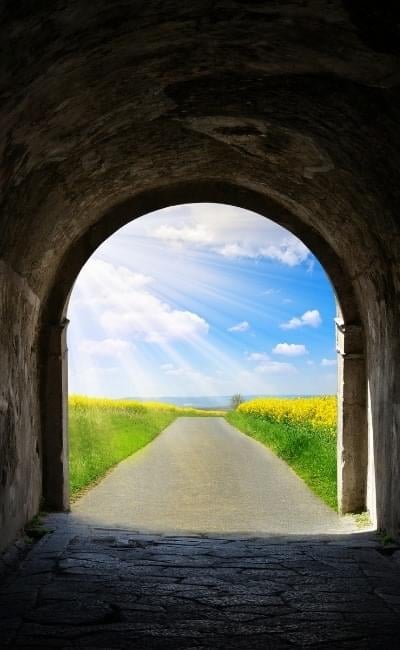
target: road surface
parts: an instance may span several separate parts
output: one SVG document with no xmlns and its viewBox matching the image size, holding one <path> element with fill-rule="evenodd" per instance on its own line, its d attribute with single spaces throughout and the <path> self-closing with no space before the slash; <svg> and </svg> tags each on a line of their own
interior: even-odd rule
<svg viewBox="0 0 400 650">
<path fill-rule="evenodd" d="M 182 533 L 263 534 L 315 534 L 348 532 L 355 529 L 353 521 L 347 518 L 341 518 L 323 503 L 288 466 L 265 447 L 243 434 L 220 417 L 181 417 L 163 431 L 152 443 L 121 463 L 98 484 L 75 503 L 72 512 L 75 519 L 95 526 L 116 527 L 138 531 Z"/>
</svg>

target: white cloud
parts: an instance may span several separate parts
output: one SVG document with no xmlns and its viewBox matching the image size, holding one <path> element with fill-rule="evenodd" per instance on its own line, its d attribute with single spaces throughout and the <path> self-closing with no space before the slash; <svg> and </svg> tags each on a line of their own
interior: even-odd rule
<svg viewBox="0 0 400 650">
<path fill-rule="evenodd" d="M 79 352 L 85 353 L 90 355 L 104 357 L 116 357 L 124 355 L 134 350 L 135 348 L 134 344 L 126 340 L 109 338 L 101 340 L 83 339 L 79 344 L 78 348 Z"/>
<path fill-rule="evenodd" d="M 326 367 L 331 367 L 336 366 L 337 362 L 336 359 L 331 359 L 323 358 L 321 361 L 321 366 Z"/>
<path fill-rule="evenodd" d="M 208 332 L 208 325 L 205 320 L 192 312 L 176 310 L 163 303 L 153 295 L 136 295 L 136 301 L 131 303 L 131 307 L 118 313 L 114 310 L 105 311 L 100 318 L 100 322 L 104 329 L 108 332 L 129 334 L 135 338 L 140 338 L 148 342 L 159 343 L 171 339 L 183 339 L 188 340 Z"/>
<path fill-rule="evenodd" d="M 258 241 L 236 242 L 227 243 L 221 246 L 213 247 L 214 252 L 228 258 L 248 258 L 252 259 L 261 258 L 267 258 L 278 261 L 291 267 L 298 265 L 307 259 L 309 252 L 307 248 L 298 240 L 293 237 L 285 237 L 282 241 L 274 245 L 260 246 Z"/>
<path fill-rule="evenodd" d="M 229 333 L 230 332 L 244 332 L 249 330 L 250 326 L 250 325 L 247 321 L 243 321 L 241 322 L 228 328 Z"/>
<path fill-rule="evenodd" d="M 214 239 L 214 233 L 204 224 L 200 223 L 196 223 L 192 225 L 189 224 L 179 227 L 163 224 L 154 230 L 153 236 L 159 239 L 165 240 L 176 245 L 182 245 L 186 243 L 201 245 L 209 245 Z"/>
<path fill-rule="evenodd" d="M 281 329 L 287 330 L 294 329 L 305 326 L 309 326 L 315 328 L 321 326 L 322 320 L 320 314 L 318 310 L 307 310 L 302 316 L 293 318 L 287 322 L 280 325 Z"/>
<path fill-rule="evenodd" d="M 251 251 L 240 244 L 236 242 L 228 244 L 226 244 L 220 247 L 213 249 L 218 253 L 224 257 L 230 258 L 249 257 L 254 257 L 257 255 L 253 255 Z"/>
<path fill-rule="evenodd" d="M 175 208 L 175 224 L 164 223 L 166 210 L 153 213 L 152 218 L 154 222 L 153 227 L 147 230 L 147 236 L 161 240 L 176 248 L 180 248 L 184 246 L 205 249 L 230 259 L 251 258 L 249 259 L 265 258 L 278 261 L 292 267 L 311 260 L 311 254 L 301 241 L 278 225 L 268 220 L 261 219 L 259 215 L 246 210 L 218 204 L 189 204 Z M 180 219 L 179 224 L 175 226 L 177 215 Z"/>
<path fill-rule="evenodd" d="M 309 257 L 309 252 L 303 243 L 292 236 L 287 236 L 277 245 L 271 245 L 265 248 L 260 248 L 260 256 L 277 260 L 291 267 L 298 265 Z"/>
<path fill-rule="evenodd" d="M 263 374 L 293 374 L 297 373 L 297 369 L 290 363 L 274 361 L 265 353 L 261 352 L 254 352 L 247 355 L 247 360 L 257 362 L 258 365 L 254 368 L 255 372 Z"/>
<path fill-rule="evenodd" d="M 177 309 L 165 302 L 149 291 L 149 286 L 152 282 L 152 278 L 140 274 L 134 273 L 125 267 L 119 267 L 99 259 L 93 259 L 82 271 L 80 277 L 80 285 L 86 287 L 78 299 L 79 303 L 89 306 L 95 311 L 98 321 L 109 338 L 116 338 L 122 335 L 147 341 L 159 343 L 171 339 L 180 339 L 189 340 L 208 333 L 209 327 L 208 323 L 199 315 L 190 311 Z"/>
<path fill-rule="evenodd" d="M 173 364 L 169 363 L 165 363 L 161 365 L 161 369 L 164 371 L 168 371 L 173 369 L 174 368 Z"/>
<path fill-rule="evenodd" d="M 183 381 L 186 388 L 192 387 L 191 389 L 197 392 L 199 388 L 202 388 L 217 385 L 219 379 L 185 364 L 184 365 L 164 364 L 164 371 L 166 375 L 176 378 L 174 380 Z"/>
<path fill-rule="evenodd" d="M 267 361 L 269 360 L 269 356 L 265 353 L 255 352 L 247 354 L 247 360 L 259 362 L 262 361 Z"/>
<path fill-rule="evenodd" d="M 274 354 L 277 354 L 294 357 L 295 356 L 302 356 L 308 354 L 308 350 L 304 344 L 291 344 L 284 342 L 285 343 L 280 343 L 275 346 L 272 350 Z"/>
<path fill-rule="evenodd" d="M 294 329 L 302 326 L 303 324 L 301 320 L 297 317 L 293 317 L 290 321 L 280 324 L 280 328 L 285 330 Z"/>
<path fill-rule="evenodd" d="M 307 365 L 312 366 L 316 365 L 315 364 L 314 361 L 310 360 L 308 360 L 307 363 Z"/>
<path fill-rule="evenodd" d="M 302 324 L 307 325 L 315 328 L 320 326 L 322 322 L 322 319 L 320 314 L 318 310 L 308 310 L 301 316 Z"/>
</svg>

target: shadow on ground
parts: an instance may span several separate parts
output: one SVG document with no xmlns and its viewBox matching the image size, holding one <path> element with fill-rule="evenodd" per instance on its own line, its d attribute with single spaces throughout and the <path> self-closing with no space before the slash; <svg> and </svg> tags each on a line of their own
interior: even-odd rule
<svg viewBox="0 0 400 650">
<path fill-rule="evenodd" d="M 162 649 L 251 648 L 399 648 L 400 628 L 400 573 L 399 552 L 395 546 L 385 547 L 372 532 L 343 535 L 264 536 L 148 534 L 114 528 L 90 527 L 70 514 L 49 515 L 46 524 L 53 531 L 36 544 L 17 572 L 9 577 L 0 589 L 2 646 L 22 647 L 95 648 L 157 648 Z"/>
</svg>

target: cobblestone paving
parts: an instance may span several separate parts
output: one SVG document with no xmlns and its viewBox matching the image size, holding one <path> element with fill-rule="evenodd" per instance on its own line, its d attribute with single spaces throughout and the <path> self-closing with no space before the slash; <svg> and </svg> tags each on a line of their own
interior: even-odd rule
<svg viewBox="0 0 400 650">
<path fill-rule="evenodd" d="M 384 548 L 371 533 L 333 537 L 241 538 L 229 537 L 145 535 L 122 530 L 96 529 L 74 526 L 66 514 L 49 517 L 54 530 L 37 544 L 18 570 L 0 588 L 0 647 L 103 648 L 199 649 L 208 648 L 327 648 L 400 648 L 400 564 L 396 547 Z"/>
</svg>

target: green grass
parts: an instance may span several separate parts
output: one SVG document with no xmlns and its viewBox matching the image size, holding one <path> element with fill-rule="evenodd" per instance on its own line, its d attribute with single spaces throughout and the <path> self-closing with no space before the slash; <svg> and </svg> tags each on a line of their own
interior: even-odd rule
<svg viewBox="0 0 400 650">
<path fill-rule="evenodd" d="M 353 516 L 358 528 L 362 528 L 371 527 L 372 523 L 369 512 L 365 511 L 364 512 L 358 513 L 354 515 Z"/>
<path fill-rule="evenodd" d="M 149 443 L 167 426 L 179 416 L 214 415 L 214 413 L 154 404 L 142 404 L 135 402 L 93 399 L 73 395 L 69 402 L 69 445 L 70 467 L 70 489 L 72 499 L 77 498 L 85 489 L 99 481 L 108 470 Z"/>
<path fill-rule="evenodd" d="M 332 431 L 328 428 L 278 422 L 268 421 L 260 417 L 235 411 L 231 411 L 226 415 L 226 419 L 240 430 L 267 446 L 290 465 L 293 469 L 319 497 L 331 507 L 337 509 L 336 442 L 336 437 L 332 435 Z"/>
<path fill-rule="evenodd" d="M 92 484 L 104 475 L 106 471 L 153 440 L 157 434 L 175 419 L 176 415 L 171 412 L 149 412 L 133 417 L 126 413 L 118 414 L 103 411 L 99 415 L 89 410 L 85 413 L 70 412 L 69 421 L 70 455 L 70 488 L 72 497 L 79 495 L 82 489 Z"/>
<path fill-rule="evenodd" d="M 154 403 L 141 403 L 125 400 L 94 399 L 76 396 L 69 400 L 70 474 L 70 488 L 73 499 L 80 495 L 84 490 L 100 480 L 108 470 L 149 443 L 167 426 L 179 416 L 213 416 L 216 412 L 177 408 L 173 406 Z M 228 421 L 245 433 L 266 445 L 290 465 L 309 487 L 331 507 L 337 508 L 336 481 L 336 438 L 328 428 L 281 422 L 275 422 L 259 416 L 233 411 L 225 415 Z"/>
</svg>

